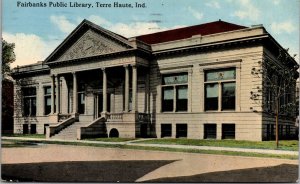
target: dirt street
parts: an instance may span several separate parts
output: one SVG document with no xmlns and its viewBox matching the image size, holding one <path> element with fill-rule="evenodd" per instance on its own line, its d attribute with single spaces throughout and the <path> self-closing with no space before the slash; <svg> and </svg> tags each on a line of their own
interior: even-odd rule
<svg viewBox="0 0 300 184">
<path fill-rule="evenodd" d="M 89 147 L 85 146 L 53 145 L 42 145 L 38 146 L 11 148 L 2 148 L 2 179 L 6 180 L 25 181 L 45 181 L 62 182 L 66 181 L 73 182 L 140 182 L 295 182 L 298 177 L 298 161 L 279 159 L 229 156 L 202 154 L 154 151 L 134 150 L 110 148 Z"/>
</svg>

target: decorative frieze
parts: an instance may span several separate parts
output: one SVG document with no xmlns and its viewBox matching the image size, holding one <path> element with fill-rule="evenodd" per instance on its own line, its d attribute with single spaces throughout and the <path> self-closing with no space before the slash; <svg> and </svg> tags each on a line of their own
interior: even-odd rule
<svg viewBox="0 0 300 184">
<path fill-rule="evenodd" d="M 94 56 L 99 55 L 111 53 L 119 51 L 126 50 L 124 47 L 116 43 L 111 40 L 106 38 L 102 35 L 100 35 L 96 33 L 91 30 L 88 30 L 76 43 L 59 58 L 58 61 L 70 60 L 75 59 Z"/>
</svg>

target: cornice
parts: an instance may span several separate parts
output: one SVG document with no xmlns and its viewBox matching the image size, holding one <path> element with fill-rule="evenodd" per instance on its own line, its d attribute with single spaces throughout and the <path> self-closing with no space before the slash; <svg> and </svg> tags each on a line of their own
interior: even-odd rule
<svg viewBox="0 0 300 184">
<path fill-rule="evenodd" d="M 53 67 L 64 66 L 70 64 L 81 64 L 87 61 L 91 61 L 94 62 L 95 60 L 104 59 L 111 59 L 118 58 L 126 56 L 138 56 L 144 58 L 149 58 L 151 57 L 151 53 L 143 50 L 137 49 L 128 49 L 128 50 L 117 52 L 99 55 L 92 56 L 88 57 L 73 59 L 72 60 L 56 61 L 49 62 L 46 64 L 50 66 L 48 67 Z"/>
<path fill-rule="evenodd" d="M 99 55 L 92 56 L 88 57 L 80 58 L 70 60 L 58 61 L 54 61 L 46 63 L 50 66 L 50 67 L 63 65 L 70 64 L 79 64 L 88 60 L 90 61 L 93 60 L 99 59 L 116 58 L 122 56 L 126 56 L 133 55 L 135 50 L 136 49 L 132 49 L 124 51 L 123 51 L 111 53 Z"/>
<path fill-rule="evenodd" d="M 253 44 L 261 43 L 263 40 L 268 38 L 268 34 L 263 34 L 263 35 L 247 37 L 245 38 L 234 39 L 222 41 L 219 41 L 210 43 L 202 44 L 187 46 L 183 47 L 179 47 L 168 49 L 158 51 L 154 51 L 153 54 L 155 57 L 159 57 L 169 55 L 182 54 L 197 51 L 209 51 L 213 49 L 218 49 L 231 47 L 238 46 L 240 47 L 242 43 L 244 47 L 245 44 L 247 44 L 247 46 Z"/>
<path fill-rule="evenodd" d="M 15 70 L 11 75 L 14 79 L 19 78 L 28 77 L 40 75 L 46 74 L 50 74 L 50 68 L 46 69 L 33 70 L 23 71 L 19 71 Z"/>
</svg>

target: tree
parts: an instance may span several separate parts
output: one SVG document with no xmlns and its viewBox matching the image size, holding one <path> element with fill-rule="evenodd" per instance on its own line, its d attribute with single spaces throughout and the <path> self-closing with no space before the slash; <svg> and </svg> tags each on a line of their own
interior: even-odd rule
<svg viewBox="0 0 300 184">
<path fill-rule="evenodd" d="M 261 106 L 262 112 L 267 113 L 271 115 L 275 118 L 275 129 L 276 149 L 279 145 L 279 117 L 291 117 L 295 118 L 297 105 L 294 96 L 296 89 L 296 81 L 300 74 L 297 72 L 299 65 L 292 61 L 295 59 L 288 54 L 288 50 L 280 50 L 278 56 L 276 60 L 272 60 L 271 58 L 264 57 L 263 60 L 258 62 L 258 65 L 252 68 L 251 74 L 257 77 L 262 79 L 262 88 L 258 87 L 254 90 L 250 92 L 251 96 L 250 99 Z"/>
<path fill-rule="evenodd" d="M 9 77 L 11 72 L 10 68 L 10 64 L 14 62 L 16 57 L 14 52 L 15 44 L 13 43 L 8 43 L 4 40 L 2 38 L 2 66 L 1 81 L 2 91 L 0 100 L 2 104 L 1 113 L 1 117 L 2 123 L 1 125 L 2 133 L 12 133 L 13 127 L 13 82 L 9 79 L 7 78 Z"/>
<path fill-rule="evenodd" d="M 15 44 L 13 43 L 9 43 L 2 39 L 2 77 L 3 79 L 10 75 L 11 70 L 10 69 L 10 64 L 14 62 L 16 59 L 15 53 L 14 52 Z"/>
</svg>

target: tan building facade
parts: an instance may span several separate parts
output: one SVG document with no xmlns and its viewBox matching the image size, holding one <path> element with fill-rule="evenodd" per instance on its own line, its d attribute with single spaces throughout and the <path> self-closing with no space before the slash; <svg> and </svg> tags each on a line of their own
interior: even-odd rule
<svg viewBox="0 0 300 184">
<path fill-rule="evenodd" d="M 171 137 L 175 138 L 184 137 L 195 139 L 214 139 L 263 140 L 273 139 L 275 129 L 273 117 L 265 113 L 265 106 L 266 97 L 262 78 L 257 78 L 250 72 L 267 58 L 269 62 L 277 62 L 278 51 L 282 48 L 262 26 L 255 26 L 250 28 L 221 21 L 140 36 L 128 39 L 104 29 L 88 21 L 84 20 L 45 60 L 36 64 L 15 68 L 13 75 L 15 82 L 15 100 L 14 133 L 46 133 L 48 138 L 79 139 L 86 137 Z M 281 137 L 287 137 L 295 133 L 295 118 L 293 114 L 280 117 Z M 263 98 L 259 101 L 251 100 L 251 93 L 255 89 L 261 89 Z M 293 67 L 298 64 L 290 57 L 290 66 L 281 67 Z M 289 103 L 295 100 L 295 93 L 292 93 Z"/>
</svg>

